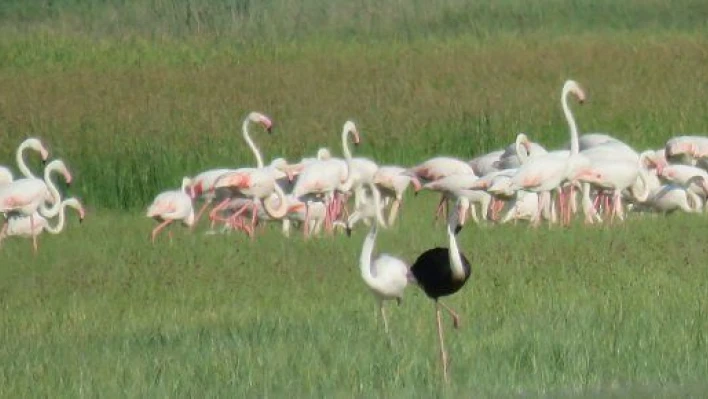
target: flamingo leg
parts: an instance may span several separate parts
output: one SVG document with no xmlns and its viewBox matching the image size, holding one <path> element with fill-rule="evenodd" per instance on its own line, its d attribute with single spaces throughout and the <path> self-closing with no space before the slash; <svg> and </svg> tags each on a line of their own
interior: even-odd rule
<svg viewBox="0 0 708 399">
<path fill-rule="evenodd" d="M 160 231 L 170 224 L 174 220 L 168 219 L 159 224 L 152 232 L 151 235 L 151 240 L 153 244 L 154 244 L 156 237 Z"/>
<path fill-rule="evenodd" d="M 443 330 L 440 305 L 438 301 L 436 301 L 436 313 L 437 329 L 439 338 L 440 348 L 440 353 L 444 379 L 445 383 L 449 383 L 448 372 L 448 363 L 447 354 L 445 350 L 444 341 Z"/>
<path fill-rule="evenodd" d="M 211 203 L 211 200 L 206 200 L 200 209 L 195 217 L 195 221 L 193 225 L 189 228 L 193 231 L 197 224 L 203 214 Z"/>
<path fill-rule="evenodd" d="M 218 212 L 227 206 L 227 205 L 230 200 L 229 198 L 224 199 L 224 200 L 211 210 L 209 217 L 212 222 L 216 221 L 217 220 L 224 220 L 218 218 Z M 212 224 L 212 229 L 213 227 L 213 223 Z"/>
<path fill-rule="evenodd" d="M 310 219 L 310 201 L 306 202 L 305 211 L 305 215 L 303 223 L 303 233 L 306 240 L 309 236 L 309 229 L 308 227 Z"/>
<path fill-rule="evenodd" d="M 439 218 L 443 211 L 443 207 L 445 202 L 445 199 L 444 194 L 441 198 L 441 199 L 438 204 L 436 211 L 435 219 L 434 220 L 436 225 Z"/>
<path fill-rule="evenodd" d="M 33 242 L 33 248 L 35 256 L 38 253 L 37 236 L 36 234 L 32 234 Z M 35 224 L 34 223 L 34 214 L 31 214 L 30 217 L 30 224 L 31 228 L 33 228 Z"/>
<path fill-rule="evenodd" d="M 388 226 L 392 226 L 397 216 L 401 201 L 400 199 L 396 198 L 393 202 L 390 209 L 388 219 Z"/>
</svg>

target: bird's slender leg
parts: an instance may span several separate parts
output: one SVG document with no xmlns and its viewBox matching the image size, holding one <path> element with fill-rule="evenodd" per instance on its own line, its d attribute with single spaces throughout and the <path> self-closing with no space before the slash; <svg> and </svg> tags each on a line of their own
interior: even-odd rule
<svg viewBox="0 0 708 399">
<path fill-rule="evenodd" d="M 310 202 L 308 201 L 306 202 L 305 211 L 305 215 L 303 223 L 303 232 L 305 239 L 309 238 L 309 231 L 308 227 L 310 219 Z"/>
<path fill-rule="evenodd" d="M 0 229 L 0 243 L 7 237 L 6 230 L 7 232 L 8 224 L 6 220 L 5 223 L 3 225 L 2 229 Z"/>
<path fill-rule="evenodd" d="M 401 201 L 398 197 L 393 202 L 390 209 L 389 213 L 388 222 L 388 226 L 392 226 L 397 216 Z"/>
<path fill-rule="evenodd" d="M 460 324 L 460 318 L 458 314 L 451 308 L 442 302 L 438 301 L 439 304 L 449 313 L 453 320 L 453 325 L 455 329 L 459 328 Z"/>
<path fill-rule="evenodd" d="M 439 303 L 440 302 L 436 301 L 436 313 L 437 327 L 439 339 L 440 347 L 440 352 L 444 378 L 445 383 L 449 383 L 448 375 L 448 371 L 447 354 L 445 350 L 444 342 L 442 321 Z"/>
<path fill-rule="evenodd" d="M 192 230 L 196 227 L 197 223 L 200 219 L 203 214 L 211 203 L 211 200 L 205 200 L 204 204 L 202 206 L 198 212 L 195 218 L 195 222 L 194 223 L 190 228 Z"/>
<path fill-rule="evenodd" d="M 216 221 L 227 222 L 228 219 L 226 219 L 218 217 L 218 212 L 220 211 L 227 206 L 230 200 L 231 199 L 227 198 L 220 203 L 212 209 L 209 215 L 209 217 L 211 221 L 211 228 L 213 231 Z"/>
<path fill-rule="evenodd" d="M 259 208 L 258 201 L 259 200 L 254 198 L 252 203 L 251 210 L 252 208 L 251 228 L 251 232 L 255 232 L 257 217 L 258 210 Z M 254 234 L 250 234 L 252 239 L 253 237 L 254 239 Z"/>
<path fill-rule="evenodd" d="M 434 220 L 436 225 L 440 216 L 443 212 L 444 202 L 445 204 L 445 199 L 444 194 L 441 198 L 441 199 L 438 204 L 436 211 L 435 219 Z"/>
<path fill-rule="evenodd" d="M 384 307 L 384 303 L 383 301 L 379 301 L 379 307 L 381 315 L 383 320 L 385 333 L 389 333 L 388 323 Z"/>
<path fill-rule="evenodd" d="M 157 234 L 169 224 L 174 220 L 168 219 L 161 223 L 152 231 L 151 238 L 152 243 L 154 244 Z"/>
<path fill-rule="evenodd" d="M 36 234 L 32 234 L 33 242 L 33 248 L 35 256 L 38 253 L 37 236 Z M 34 214 L 31 214 L 30 217 L 30 224 L 32 230 L 34 227 Z"/>
</svg>

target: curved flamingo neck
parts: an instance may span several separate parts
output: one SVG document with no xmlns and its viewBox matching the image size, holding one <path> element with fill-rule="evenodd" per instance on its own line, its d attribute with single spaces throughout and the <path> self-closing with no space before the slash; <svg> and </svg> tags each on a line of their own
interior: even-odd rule
<svg viewBox="0 0 708 399">
<path fill-rule="evenodd" d="M 570 90 L 568 88 L 564 88 L 561 98 L 561 102 L 563 111 L 568 124 L 570 129 L 570 156 L 579 154 L 579 143 L 577 125 L 574 117 L 570 108 L 568 104 L 568 95 L 570 94 Z"/>
<path fill-rule="evenodd" d="M 270 205 L 270 201 L 264 199 L 263 203 L 264 209 L 269 216 L 274 219 L 281 219 L 287 214 L 288 206 L 288 202 L 285 194 L 277 183 L 274 186 L 274 190 L 278 198 L 279 202 L 279 206 L 276 208 L 272 208 Z"/>
<path fill-rule="evenodd" d="M 59 212 L 61 207 L 61 203 L 60 193 L 51 179 L 51 173 L 54 171 L 59 169 L 60 166 L 56 161 L 51 163 L 45 168 L 44 175 L 44 181 L 51 195 L 54 200 L 53 204 L 49 207 L 43 202 L 40 208 L 40 212 L 43 216 L 48 217 L 52 217 L 56 216 Z"/>
<path fill-rule="evenodd" d="M 457 243 L 453 229 L 452 222 L 448 222 L 447 229 L 449 240 L 449 256 L 451 267 L 452 275 L 454 279 L 459 280 L 463 280 L 465 277 L 465 272 Z"/>
<path fill-rule="evenodd" d="M 371 286 L 375 284 L 375 279 L 371 272 L 371 261 L 377 233 L 377 223 L 372 223 L 372 226 L 364 241 L 360 258 L 360 269 L 361 275 L 367 285 Z"/>
<path fill-rule="evenodd" d="M 261 154 L 253 141 L 250 136 L 248 128 L 251 121 L 250 115 L 243 121 L 242 128 L 242 133 L 245 140 L 249 146 L 253 153 L 256 159 L 256 163 L 258 168 L 263 168 L 264 165 Z"/>
<path fill-rule="evenodd" d="M 520 164 L 523 164 L 527 161 L 529 154 L 520 147 L 522 147 L 522 143 L 526 140 L 526 136 L 522 134 L 518 134 L 516 139 L 515 146 L 515 148 L 516 154 Z"/>
<path fill-rule="evenodd" d="M 25 140 L 18 148 L 16 154 L 16 159 L 18 166 L 18 168 L 23 175 L 28 178 L 37 178 L 31 171 L 27 166 L 24 160 L 24 151 L 29 147 L 29 143 Z"/>
<path fill-rule="evenodd" d="M 356 131 L 348 124 L 350 123 L 345 123 L 341 136 L 342 142 L 343 153 L 346 161 L 347 169 L 347 178 L 343 186 L 348 190 L 353 183 L 354 177 L 352 172 L 353 170 L 352 155 L 347 140 L 350 133 L 356 138 Z"/>
<path fill-rule="evenodd" d="M 45 228 L 46 231 L 52 234 L 59 234 L 63 230 L 65 222 L 65 215 L 67 203 L 68 199 L 64 201 L 62 201 L 59 209 L 57 222 L 55 226 L 51 226 L 48 222 Z"/>
</svg>

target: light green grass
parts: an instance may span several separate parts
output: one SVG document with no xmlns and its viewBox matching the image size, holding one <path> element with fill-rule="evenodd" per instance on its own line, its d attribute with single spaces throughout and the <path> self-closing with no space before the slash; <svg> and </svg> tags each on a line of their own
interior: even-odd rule
<svg viewBox="0 0 708 399">
<path fill-rule="evenodd" d="M 705 304 L 707 272 L 703 264 L 705 220 L 683 216 L 637 220 L 613 227 L 529 230 L 524 226 L 468 227 L 459 236 L 461 246 L 473 264 L 473 275 L 466 287 L 447 301 L 462 314 L 462 328 L 456 331 L 446 322 L 448 348 L 452 359 L 451 387 L 442 389 L 432 303 L 417 288 L 409 288 L 402 305 L 389 304 L 392 347 L 378 322 L 375 303 L 360 278 L 356 262 L 365 231 L 362 227 L 350 237 L 319 238 L 305 244 L 299 236 L 286 240 L 272 225 L 252 243 L 242 235 L 206 236 L 176 229 L 172 244 L 166 235 L 153 247 L 147 240 L 152 221 L 134 216 L 90 215 L 82 227 L 73 221 L 64 235 L 42 237 L 39 256 L 32 258 L 30 240 L 8 240 L 2 249 L 5 260 L 0 271 L 2 396 L 202 396 L 336 396 L 435 397 L 445 393 L 455 396 L 537 396 L 680 394 L 703 391 L 708 364 Z M 443 228 L 430 229 L 434 196 L 409 198 L 400 225 L 380 233 L 377 250 L 393 253 L 411 262 L 423 250 L 446 242 Z"/>
</svg>

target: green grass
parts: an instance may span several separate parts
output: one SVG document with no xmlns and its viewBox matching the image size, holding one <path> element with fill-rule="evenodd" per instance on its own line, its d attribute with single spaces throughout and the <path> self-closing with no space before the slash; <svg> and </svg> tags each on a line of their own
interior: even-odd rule
<svg viewBox="0 0 708 399">
<path fill-rule="evenodd" d="M 441 383 L 432 303 L 417 288 L 409 288 L 402 305 L 388 304 L 393 345 L 389 343 L 378 320 L 374 301 L 359 276 L 356 262 L 365 229 L 359 229 L 351 237 L 321 238 L 304 244 L 299 236 L 286 241 L 272 225 L 253 243 L 243 236 L 206 236 L 177 229 L 172 244 L 166 235 L 153 247 L 147 242 L 151 221 L 117 214 L 91 215 L 81 227 L 74 220 L 63 235 L 41 238 L 39 255 L 33 259 L 29 240 L 9 240 L 4 245 L 5 266 L 0 270 L 0 289 L 2 338 L 0 395 L 5 397 L 50 396 L 280 396 L 357 396 L 436 397 L 440 394 L 492 397 L 526 395 L 537 396 L 680 394 L 704 392 L 708 362 L 705 305 L 707 273 L 702 261 L 707 254 L 700 238 L 706 234 L 705 220 L 680 215 L 664 218 L 647 218 L 612 227 L 529 230 L 523 226 L 471 227 L 460 233 L 460 245 L 473 263 L 473 276 L 465 288 L 447 301 L 462 314 L 462 328 L 456 331 L 446 322 L 446 340 L 452 359 L 452 384 L 445 390 Z M 431 229 L 433 196 L 409 198 L 399 227 L 380 232 L 377 251 L 387 251 L 410 261 L 422 250 L 445 242 L 442 228 Z"/>
<path fill-rule="evenodd" d="M 274 134 L 252 133 L 267 161 L 283 155 L 293 162 L 325 145 L 339 153 L 339 132 L 345 119 L 356 120 L 363 139 L 355 154 L 407 166 L 441 153 L 467 159 L 510 143 L 521 130 L 550 149 L 563 145 L 568 138 L 558 99 L 563 80 L 573 77 L 585 87 L 589 102 L 574 108 L 581 132 L 609 132 L 640 149 L 661 147 L 672 134 L 704 132 L 708 123 L 705 1 L 523 1 L 468 2 L 449 0 L 387 2 L 303 1 L 7 1 L 0 5 L 0 160 L 14 166 L 13 151 L 24 137 L 35 134 L 45 140 L 53 157 L 63 157 L 74 174 L 74 185 L 61 191 L 80 197 L 90 211 L 84 226 L 71 222 L 65 234 L 40 238 L 40 254 L 33 258 L 29 240 L 11 239 L 3 242 L 0 269 L 0 397 L 142 396 L 315 397 L 701 396 L 708 372 L 706 322 L 705 219 L 681 215 L 641 219 L 610 227 L 529 230 L 523 226 L 468 227 L 458 237 L 475 270 L 469 285 L 448 301 L 463 316 L 463 328 L 455 332 L 447 322 L 447 343 L 452 359 L 452 385 L 441 386 L 432 303 L 418 290 L 410 287 L 402 306 L 389 305 L 393 344 L 382 333 L 373 299 L 360 280 L 356 262 L 364 233 L 304 242 L 298 234 L 286 241 L 272 225 L 252 243 L 239 235 L 209 237 L 178 230 L 172 243 L 164 237 L 153 247 L 147 241 L 154 223 L 141 215 L 156 193 L 178 186 L 180 178 L 212 167 L 250 165 L 255 162 L 240 136 L 241 119 L 251 110 L 263 111 L 275 120 Z M 400 225 L 380 233 L 378 248 L 412 261 L 423 249 L 444 244 L 443 228 L 430 229 L 434 197 L 426 194 L 406 199 Z M 40 165 L 34 154 L 30 163 L 36 171 Z"/>
</svg>

